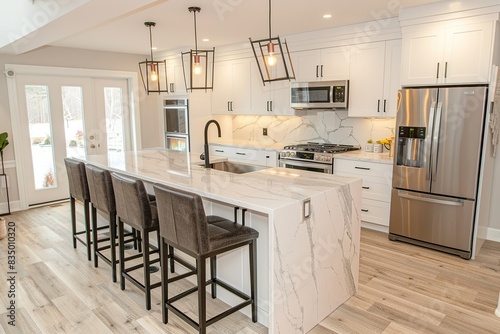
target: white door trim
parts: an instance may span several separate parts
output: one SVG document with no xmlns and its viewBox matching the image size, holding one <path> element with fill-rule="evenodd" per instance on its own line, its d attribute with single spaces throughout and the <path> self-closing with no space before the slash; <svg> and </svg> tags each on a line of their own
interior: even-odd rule
<svg viewBox="0 0 500 334">
<path fill-rule="evenodd" d="M 73 68 L 42 66 L 9 64 L 4 65 L 7 81 L 12 131 L 12 142 L 15 143 L 14 148 L 14 153 L 17 160 L 22 156 L 22 144 L 21 127 L 19 115 L 20 112 L 18 102 L 16 74 L 57 76 L 78 76 L 92 78 L 115 78 L 126 79 L 128 83 L 129 93 L 129 102 L 131 119 L 132 135 L 132 150 L 142 149 L 140 120 L 139 99 L 138 73 L 136 72 Z M 19 192 L 19 199 L 20 209 L 24 210 L 29 208 L 28 203 L 27 189 L 24 181 L 25 170 L 22 163 L 16 163 L 16 170 Z"/>
</svg>

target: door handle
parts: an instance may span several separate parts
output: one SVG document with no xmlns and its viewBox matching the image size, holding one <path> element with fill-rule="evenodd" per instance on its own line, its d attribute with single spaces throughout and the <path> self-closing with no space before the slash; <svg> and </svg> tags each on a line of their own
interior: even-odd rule
<svg viewBox="0 0 500 334">
<path fill-rule="evenodd" d="M 95 149 L 96 147 L 96 145 L 92 144 L 90 146 L 91 149 Z"/>
<path fill-rule="evenodd" d="M 366 189 L 366 190 L 370 189 L 370 187 L 364 186 L 363 185 L 362 189 Z"/>
<path fill-rule="evenodd" d="M 269 107 L 270 105 L 269 111 L 273 111 L 273 101 L 269 101 Z"/>
<path fill-rule="evenodd" d="M 230 107 L 230 103 L 232 102 L 228 101 L 227 104 L 227 110 L 230 111 L 231 111 Z"/>
<path fill-rule="evenodd" d="M 377 112 L 380 112 L 380 100 L 379 98 L 377 105 Z"/>
<path fill-rule="evenodd" d="M 370 170 L 370 168 L 364 167 L 360 167 L 356 166 L 355 169 L 368 170 Z"/>
<path fill-rule="evenodd" d="M 435 181 L 436 180 L 438 164 L 438 159 L 439 153 L 438 155 L 439 147 L 440 131 L 440 127 L 442 111 L 442 102 L 439 102 L 437 106 L 436 118 L 435 121 L 433 130 L 432 151 L 431 161 L 432 165 L 432 172 L 431 170 L 432 180 Z"/>
<path fill-rule="evenodd" d="M 225 150 L 221 150 L 215 149 L 215 152 L 223 153 L 224 151 Z"/>
<path fill-rule="evenodd" d="M 316 78 L 320 77 L 319 76 L 319 65 L 317 65 L 316 68 Z"/>
<path fill-rule="evenodd" d="M 367 212 L 370 210 L 366 209 L 361 209 L 362 212 Z"/>
<path fill-rule="evenodd" d="M 431 172 L 431 158 L 432 138 L 433 130 L 435 114 L 436 102 L 432 102 L 430 109 L 429 118 L 429 130 L 430 130 L 426 136 L 425 143 L 425 154 L 426 164 L 428 164 L 427 168 L 426 169 L 426 180 L 430 180 Z"/>
<path fill-rule="evenodd" d="M 238 155 L 246 155 L 246 153 L 238 152 L 235 153 Z"/>
<path fill-rule="evenodd" d="M 399 197 L 411 200 L 415 200 L 425 202 L 436 204 L 446 205 L 453 206 L 463 206 L 465 201 L 461 200 L 445 200 L 426 197 L 415 196 L 403 191 L 398 191 L 398 195 Z"/>
<path fill-rule="evenodd" d="M 171 93 L 175 92 L 175 91 L 174 87 L 175 89 L 174 83 L 170 83 L 170 92 L 173 92 Z"/>
<path fill-rule="evenodd" d="M 386 113 L 386 99 L 384 99 L 383 108 L 383 112 Z"/>
<path fill-rule="evenodd" d="M 447 76 L 447 72 L 448 62 L 445 62 L 445 70 L 444 77 L 446 80 Z"/>
<path fill-rule="evenodd" d="M 437 66 L 436 78 L 439 79 L 439 70 L 440 64 L 438 61 Z"/>
<path fill-rule="evenodd" d="M 321 70 L 320 74 L 321 72 L 321 77 L 323 77 L 323 66 L 325 65 L 321 65 Z"/>
</svg>

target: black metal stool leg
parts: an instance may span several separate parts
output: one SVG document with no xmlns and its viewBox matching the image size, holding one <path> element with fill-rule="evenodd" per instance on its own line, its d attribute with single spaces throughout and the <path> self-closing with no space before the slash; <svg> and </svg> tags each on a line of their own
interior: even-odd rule
<svg viewBox="0 0 500 334">
<path fill-rule="evenodd" d="M 164 238 L 162 238 L 159 245 L 160 249 L 160 254 L 161 276 L 161 296 L 162 296 L 161 300 L 162 320 L 164 324 L 168 324 L 168 311 L 166 307 L 166 302 L 168 299 L 168 270 L 167 266 L 168 260 L 168 247 L 166 243 Z"/>
<path fill-rule="evenodd" d="M 197 274 L 198 293 L 199 323 L 199 334 L 206 334 L 206 302 L 205 284 L 206 280 L 206 265 L 205 258 L 201 257 L 198 257 L 197 262 L 197 269 L 198 267 Z"/>
<path fill-rule="evenodd" d="M 113 282 L 117 282 L 117 273 L 116 266 L 117 262 L 116 255 L 116 214 L 114 213 L 110 213 L 109 216 L 110 241 L 110 249 L 111 253 L 110 260 L 111 258 L 112 278 Z"/>
<path fill-rule="evenodd" d="M 90 219 L 89 208 L 90 203 L 89 200 L 84 200 L 84 214 L 86 234 L 86 244 L 88 261 L 91 261 L 91 233 Z"/>
<path fill-rule="evenodd" d="M 172 246 L 168 246 L 168 250 L 170 261 L 170 272 L 173 273 L 175 272 L 174 261 L 174 248 Z"/>
<path fill-rule="evenodd" d="M 125 263 L 124 259 L 125 259 L 124 238 L 124 223 L 120 220 L 122 219 L 118 218 L 118 223 L 119 245 L 119 253 L 120 273 L 120 286 L 121 290 L 125 290 L 125 276 L 124 278 Z"/>
<path fill-rule="evenodd" d="M 217 295 L 217 286 L 215 282 L 217 274 L 216 256 L 212 256 L 210 259 L 210 263 L 211 281 L 211 290 L 212 298 L 215 299 Z"/>
<path fill-rule="evenodd" d="M 257 322 L 257 297 L 256 299 L 257 293 L 257 257 L 256 240 L 253 240 L 249 245 L 250 272 L 251 295 L 252 303 L 252 320 L 254 323 Z"/>
<path fill-rule="evenodd" d="M 97 254 L 98 244 L 97 215 L 97 209 L 93 206 L 95 205 L 91 204 L 91 208 L 92 228 L 92 239 L 93 249 L 94 263 L 94 267 L 97 268 L 98 266 L 98 258 Z"/>
<path fill-rule="evenodd" d="M 143 232 L 142 230 L 144 243 L 143 247 L 144 279 L 145 295 L 145 299 L 146 309 L 149 310 L 151 309 L 151 287 L 150 272 L 149 239 L 149 232 L 145 230 Z"/>
<path fill-rule="evenodd" d="M 76 227 L 76 220 L 75 203 L 75 199 L 72 197 L 70 197 L 70 201 L 71 217 L 72 230 L 73 246 L 75 248 L 77 248 L 77 243 L 76 232 L 77 234 Z"/>
</svg>

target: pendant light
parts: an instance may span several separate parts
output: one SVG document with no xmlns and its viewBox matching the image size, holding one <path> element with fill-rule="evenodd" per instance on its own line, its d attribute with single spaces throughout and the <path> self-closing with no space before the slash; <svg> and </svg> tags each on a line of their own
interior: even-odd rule
<svg viewBox="0 0 500 334">
<path fill-rule="evenodd" d="M 188 8 L 189 12 L 193 13 L 194 19 L 195 50 L 191 49 L 190 51 L 181 53 L 184 77 L 186 89 L 191 91 L 203 89 L 204 90 L 213 89 L 214 65 L 214 61 L 215 47 L 211 50 L 199 50 L 197 40 L 197 30 L 196 13 L 200 12 L 202 8 L 193 6 Z"/>
<path fill-rule="evenodd" d="M 275 37 L 272 37 L 271 28 L 271 11 L 272 7 L 271 0 L 269 0 L 269 39 L 253 40 L 249 38 L 263 83 L 284 80 L 288 80 L 295 79 L 295 74 L 288 47 L 285 39 L 282 43 L 279 36 Z"/>
<path fill-rule="evenodd" d="M 146 58 L 146 60 L 139 63 L 139 67 L 142 81 L 146 92 L 148 94 L 152 92 L 157 93 L 168 92 L 167 76 L 166 69 L 166 60 L 160 61 L 155 61 L 153 57 L 152 29 L 157 23 L 154 22 L 144 22 L 145 26 L 149 28 L 151 61 Z"/>
</svg>

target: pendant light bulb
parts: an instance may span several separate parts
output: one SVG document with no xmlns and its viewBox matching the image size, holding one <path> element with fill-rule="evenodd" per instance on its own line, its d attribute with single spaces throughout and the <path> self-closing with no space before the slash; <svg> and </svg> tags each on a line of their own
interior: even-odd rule
<svg viewBox="0 0 500 334">
<path fill-rule="evenodd" d="M 273 66 L 276 65 L 277 60 L 276 59 L 274 45 L 271 41 L 267 45 L 268 53 L 267 60 L 266 58 L 267 63 L 269 66 Z"/>
<path fill-rule="evenodd" d="M 151 64 L 150 80 L 154 82 L 158 80 L 157 66 L 155 64 Z"/>
<path fill-rule="evenodd" d="M 200 63 L 200 56 L 198 55 L 194 55 L 193 58 L 193 73 L 196 75 L 200 75 L 202 72 L 202 67 Z"/>
</svg>

